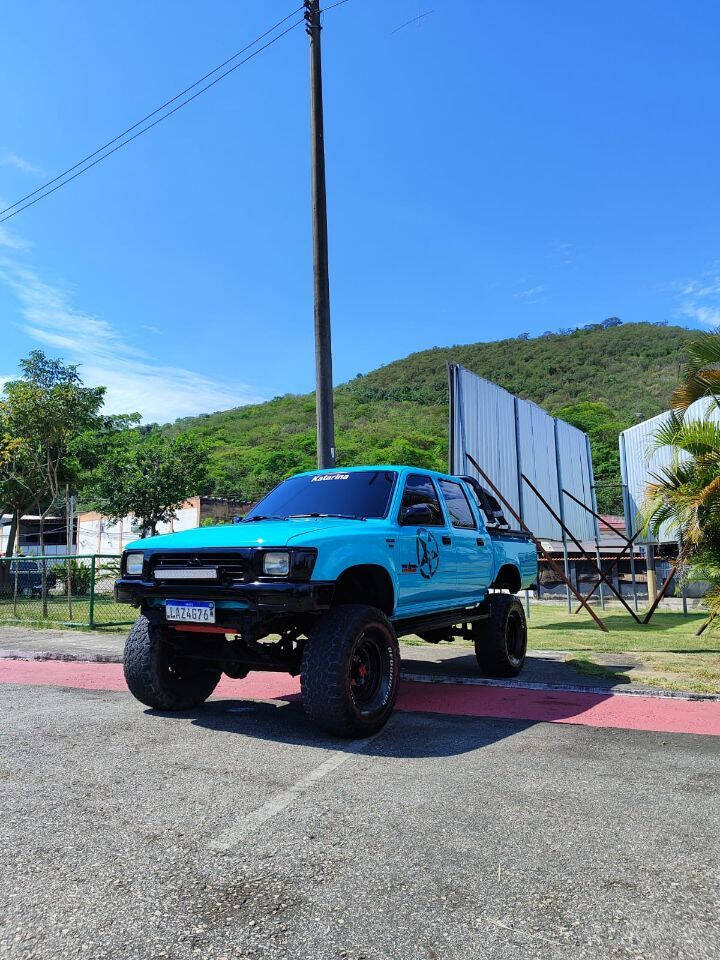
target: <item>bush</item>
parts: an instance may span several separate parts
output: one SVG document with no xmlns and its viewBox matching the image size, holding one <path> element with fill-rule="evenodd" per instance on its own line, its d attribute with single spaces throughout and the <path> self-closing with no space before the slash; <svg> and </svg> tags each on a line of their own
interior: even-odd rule
<svg viewBox="0 0 720 960">
<path fill-rule="evenodd" d="M 83 596 L 89 594 L 92 577 L 92 572 L 90 566 L 75 559 L 61 562 L 53 567 L 58 583 L 67 584 L 68 569 L 69 567 L 71 592 L 75 596 Z"/>
</svg>

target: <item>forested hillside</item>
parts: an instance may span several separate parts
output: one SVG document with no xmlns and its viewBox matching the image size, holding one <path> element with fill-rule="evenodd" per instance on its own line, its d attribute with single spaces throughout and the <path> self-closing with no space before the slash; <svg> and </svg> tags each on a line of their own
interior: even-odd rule
<svg viewBox="0 0 720 960">
<path fill-rule="evenodd" d="M 425 350 L 381 367 L 336 388 L 335 401 L 337 456 L 339 464 L 397 462 L 446 469 L 448 402 L 446 363 L 456 362 L 590 432 L 600 505 L 605 510 L 620 510 L 618 490 L 609 484 L 620 479 L 616 440 L 620 429 L 665 410 L 683 362 L 685 346 L 693 332 L 681 327 L 648 324 L 595 325 L 570 332 Z M 210 450 L 213 492 L 254 499 L 287 474 L 315 466 L 314 395 L 281 396 L 269 402 L 178 421 L 162 428 L 173 433 L 188 430 L 207 442 Z"/>
</svg>

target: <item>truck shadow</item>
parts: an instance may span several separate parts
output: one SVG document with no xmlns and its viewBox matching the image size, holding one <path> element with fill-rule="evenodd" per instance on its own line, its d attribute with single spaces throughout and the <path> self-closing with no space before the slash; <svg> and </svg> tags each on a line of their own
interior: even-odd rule
<svg viewBox="0 0 720 960">
<path fill-rule="evenodd" d="M 325 734 L 305 716 L 299 694 L 275 701 L 220 699 L 210 701 L 198 710 L 165 715 L 181 722 L 190 719 L 193 724 L 226 735 L 235 735 L 292 746 L 307 746 L 359 755 L 407 758 L 449 757 L 479 750 L 516 735 L 542 722 L 571 721 L 580 713 L 608 699 L 605 694 L 582 694 L 582 704 L 578 703 L 577 694 L 505 688 L 464 687 L 459 689 L 442 684 L 402 683 L 397 709 L 384 729 L 372 738 L 357 740 L 342 739 Z M 498 692 L 508 701 L 507 716 L 498 713 Z M 487 698 L 489 715 L 483 716 L 482 698 Z"/>
<path fill-rule="evenodd" d="M 606 670 L 598 669 L 593 672 L 586 665 L 587 656 L 582 652 L 571 655 L 554 651 L 535 651 L 528 655 L 518 683 L 549 685 L 561 690 L 567 687 L 597 692 L 599 688 L 610 693 L 616 688 L 629 682 L 628 678 L 622 675 L 623 666 L 616 664 Z M 402 672 L 406 679 L 420 678 L 436 681 L 477 681 L 479 675 L 474 653 L 467 653 L 461 650 L 454 651 L 452 656 L 443 650 L 434 657 L 424 648 L 411 648 L 403 651 Z M 513 688 L 513 680 L 498 681 L 504 687 Z M 634 664 L 630 661 L 625 669 L 630 669 Z"/>
</svg>

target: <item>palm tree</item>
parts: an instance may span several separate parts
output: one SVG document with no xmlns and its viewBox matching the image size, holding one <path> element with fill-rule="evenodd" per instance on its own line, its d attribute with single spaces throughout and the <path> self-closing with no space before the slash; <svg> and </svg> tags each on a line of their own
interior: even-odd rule
<svg viewBox="0 0 720 960">
<path fill-rule="evenodd" d="M 712 397 L 716 405 L 720 406 L 720 327 L 714 331 L 700 334 L 688 345 L 689 359 L 685 368 L 682 381 L 673 394 L 671 403 L 674 409 L 685 411 L 693 402 L 704 397 Z"/>
<path fill-rule="evenodd" d="M 684 543 L 679 565 L 688 580 L 710 582 L 706 602 L 711 616 L 720 616 L 720 422 L 710 418 L 686 420 L 684 413 L 693 402 L 704 397 L 712 398 L 714 407 L 720 409 L 720 330 L 700 336 L 690 344 L 690 357 L 683 381 L 673 395 L 673 410 L 669 419 L 655 434 L 654 448 L 671 447 L 674 452 L 673 462 L 652 475 L 654 482 L 649 484 L 643 511 L 646 530 L 655 535 L 664 527 Z"/>
</svg>

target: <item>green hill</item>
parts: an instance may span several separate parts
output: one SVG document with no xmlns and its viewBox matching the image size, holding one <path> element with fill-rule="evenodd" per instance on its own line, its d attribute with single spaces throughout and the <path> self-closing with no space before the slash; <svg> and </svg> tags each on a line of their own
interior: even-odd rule
<svg viewBox="0 0 720 960">
<path fill-rule="evenodd" d="M 694 332 L 681 327 L 646 324 L 607 326 L 599 324 L 571 332 L 425 350 L 384 366 L 335 388 L 337 463 L 402 462 L 443 469 L 447 466 L 448 397 L 446 363 L 456 362 L 590 432 L 600 507 L 619 512 L 617 439 L 620 429 L 665 410 L 683 362 L 684 347 Z M 176 421 L 162 429 L 174 433 L 187 429 L 205 440 L 210 447 L 213 493 L 240 495 L 253 500 L 286 475 L 315 465 L 314 394 L 281 396 L 266 403 Z"/>
</svg>

